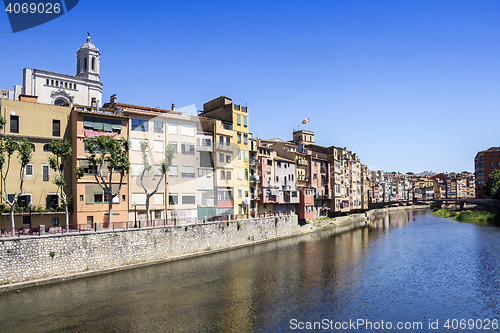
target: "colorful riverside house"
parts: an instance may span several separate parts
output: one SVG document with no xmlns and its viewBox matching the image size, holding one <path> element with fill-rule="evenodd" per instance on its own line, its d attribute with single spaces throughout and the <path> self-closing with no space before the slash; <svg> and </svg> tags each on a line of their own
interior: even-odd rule
<svg viewBox="0 0 500 333">
<path fill-rule="evenodd" d="M 250 206 L 250 213 L 254 214 L 258 214 L 258 205 L 260 198 L 259 194 L 260 180 L 259 172 L 260 164 L 258 157 L 258 147 L 257 140 L 250 135 L 249 140 L 249 150 L 250 154 L 249 163 L 249 168 L 250 176 L 249 174 L 250 194 L 251 199 Z"/>
<path fill-rule="evenodd" d="M 103 106 L 119 110 L 130 119 L 129 128 L 131 171 L 129 175 L 129 221 L 147 220 L 146 213 L 146 194 L 144 187 L 151 193 L 158 186 L 158 191 L 149 199 L 150 221 L 158 224 L 167 218 L 171 224 L 175 222 L 179 224 L 190 222 L 197 218 L 196 205 L 196 189 L 195 172 L 197 159 L 195 155 L 195 146 L 198 123 L 196 117 L 182 116 L 181 112 L 175 111 L 175 105 L 172 105 L 172 110 L 118 103 L 114 94 L 109 102 Z M 170 143 L 175 151 L 174 160 L 167 175 L 162 176 L 160 170 L 161 164 L 165 157 L 165 149 Z M 145 171 L 143 176 L 143 164 L 141 148 L 141 142 L 146 142 L 148 146 L 147 154 L 149 163 L 152 167 L 150 171 Z"/>
<path fill-rule="evenodd" d="M 231 143 L 232 153 L 232 158 L 231 162 L 233 169 L 232 185 L 233 212 L 235 214 L 244 214 L 249 212 L 250 197 L 249 180 L 249 123 L 248 108 L 245 106 L 234 104 L 230 98 L 222 96 L 204 104 L 203 110 L 200 114 L 201 117 L 220 120 L 225 128 L 232 131 L 232 139 Z"/>
<path fill-rule="evenodd" d="M 72 224 L 77 224 L 85 227 L 92 228 L 94 223 L 99 222 L 103 228 L 109 228 L 109 199 L 95 179 L 92 168 L 87 159 L 87 152 L 84 143 L 86 137 L 110 136 L 120 140 L 128 140 L 128 134 L 129 118 L 111 108 L 100 108 L 74 105 L 71 116 L 71 129 L 73 153 L 72 158 L 72 169 L 79 166 L 84 166 L 85 174 L 77 183 L 74 172 L 72 172 L 74 188 Z M 128 211 L 128 178 L 126 174 L 122 181 L 121 191 L 113 200 L 113 223 L 124 223 L 129 220 Z M 117 172 L 112 178 L 112 187 L 115 192 L 119 187 L 120 176 Z M 108 177 L 108 170 L 103 167 L 103 176 Z"/>
<path fill-rule="evenodd" d="M 218 119 L 208 118 L 201 116 L 198 117 L 200 124 L 200 130 L 204 133 L 210 133 L 213 137 L 213 163 L 214 199 L 214 203 L 217 212 L 216 216 L 226 216 L 234 214 L 234 198 L 233 193 L 234 185 L 233 181 L 234 177 L 234 168 L 233 164 L 235 159 L 233 145 L 233 134 L 232 125 L 227 124 Z"/>
<path fill-rule="evenodd" d="M 275 184 L 275 169 L 274 167 L 276 152 L 271 148 L 272 142 L 258 139 L 257 142 L 258 147 L 259 173 L 259 194 L 260 200 L 258 208 L 259 213 L 263 213 L 274 212 L 276 208 L 275 206 L 279 201 L 279 189 Z"/>
<path fill-rule="evenodd" d="M 53 183 L 53 172 L 48 165 L 48 158 L 50 154 L 49 145 L 52 140 L 71 140 L 69 122 L 71 111 L 71 107 L 37 103 L 37 97 L 21 95 L 19 101 L 0 99 L 0 109 L 2 114 L 7 122 L 2 131 L 1 135 L 11 137 L 15 139 L 26 139 L 31 143 L 33 150 L 31 162 L 25 167 L 24 176 L 23 190 L 18 199 L 17 206 L 26 212 L 15 214 L 15 227 L 30 227 L 30 214 L 28 213 L 30 205 L 33 211 L 31 215 L 31 226 L 43 225 L 48 226 L 56 226 L 64 224 L 65 218 L 64 212 L 58 212 L 60 204 L 60 199 L 57 186 Z M 11 164 L 6 182 L 0 186 L 3 193 L 5 186 L 10 196 L 19 191 L 20 176 L 19 178 L 20 167 L 16 152 L 11 159 Z M 70 160 L 64 167 L 67 186 L 64 190 L 70 197 L 72 187 L 71 176 L 72 172 Z M 1 214 L 0 219 L 0 227 L 11 228 L 9 214 Z M 2 199 L 2 205 L 6 203 Z M 7 169 L 5 165 L 3 172 Z"/>
</svg>

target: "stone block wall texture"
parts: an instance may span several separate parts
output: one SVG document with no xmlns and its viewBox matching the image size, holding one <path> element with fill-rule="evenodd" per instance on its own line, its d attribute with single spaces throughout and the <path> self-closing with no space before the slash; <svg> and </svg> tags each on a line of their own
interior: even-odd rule
<svg viewBox="0 0 500 333">
<path fill-rule="evenodd" d="M 138 229 L 106 231 L 88 233 L 38 236 L 6 239 L 0 240 L 0 284 L 13 283 L 59 276 L 80 273 L 85 271 L 102 270 L 140 263 L 171 258 L 183 255 L 252 244 L 257 241 L 264 241 L 308 231 L 298 225 L 297 215 L 263 218 L 228 222 L 221 222 L 184 226 L 173 226 Z"/>
</svg>

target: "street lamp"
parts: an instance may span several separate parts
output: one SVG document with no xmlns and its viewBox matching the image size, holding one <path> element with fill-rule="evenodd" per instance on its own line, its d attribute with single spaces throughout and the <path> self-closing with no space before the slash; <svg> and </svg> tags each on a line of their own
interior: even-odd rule
<svg viewBox="0 0 500 333">
<path fill-rule="evenodd" d="M 135 202 L 132 204 L 134 205 L 135 221 L 134 228 L 137 228 L 137 209 L 136 211 L 137 203 Z"/>
<path fill-rule="evenodd" d="M 30 227 L 29 231 L 31 234 L 32 230 L 32 206 L 31 201 L 28 205 L 29 209 L 29 223 Z"/>
</svg>

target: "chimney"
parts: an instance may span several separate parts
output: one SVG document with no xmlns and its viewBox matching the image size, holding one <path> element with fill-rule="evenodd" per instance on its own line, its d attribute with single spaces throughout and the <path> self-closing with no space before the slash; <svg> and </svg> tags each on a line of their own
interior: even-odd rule
<svg viewBox="0 0 500 333">
<path fill-rule="evenodd" d="M 175 111 L 175 103 L 172 103 L 171 111 Z"/>
<path fill-rule="evenodd" d="M 114 94 L 110 96 L 110 102 L 111 104 L 115 104 L 117 101 L 117 96 L 118 95 Z"/>
</svg>

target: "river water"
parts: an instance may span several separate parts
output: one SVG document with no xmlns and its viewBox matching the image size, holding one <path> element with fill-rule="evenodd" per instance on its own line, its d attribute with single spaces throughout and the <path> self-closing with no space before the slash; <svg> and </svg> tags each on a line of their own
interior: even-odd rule
<svg viewBox="0 0 500 333">
<path fill-rule="evenodd" d="M 251 331 L 274 332 L 311 331 L 344 327 L 343 332 L 399 331 L 416 332 L 453 332 L 459 330 L 461 318 L 466 331 L 497 331 L 494 319 L 500 319 L 500 228 L 457 222 L 447 219 L 432 217 L 428 211 L 404 211 L 380 216 L 371 221 L 371 227 L 338 234 L 330 230 L 205 256 L 56 284 L 32 288 L 0 295 L 0 332 L 246 332 Z"/>
</svg>

